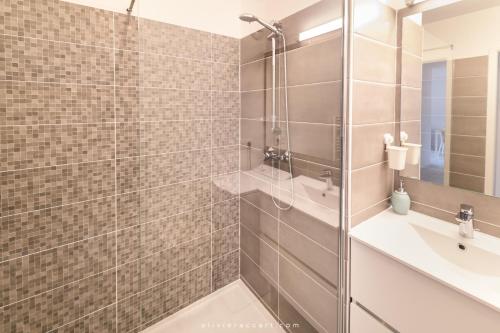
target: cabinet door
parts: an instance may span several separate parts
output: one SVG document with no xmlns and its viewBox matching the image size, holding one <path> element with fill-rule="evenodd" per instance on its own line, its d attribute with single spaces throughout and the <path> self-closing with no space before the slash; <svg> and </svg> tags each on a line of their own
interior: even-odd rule
<svg viewBox="0 0 500 333">
<path fill-rule="evenodd" d="M 357 241 L 351 241 L 351 296 L 354 301 L 361 305 L 396 330 L 403 333 L 445 333 L 449 332 L 458 333 L 500 333 L 500 313 L 449 287 L 404 265 L 397 261 Z"/>
<path fill-rule="evenodd" d="M 392 333 L 392 331 L 390 330 L 356 304 L 351 302 L 350 309 L 350 333 Z"/>
</svg>

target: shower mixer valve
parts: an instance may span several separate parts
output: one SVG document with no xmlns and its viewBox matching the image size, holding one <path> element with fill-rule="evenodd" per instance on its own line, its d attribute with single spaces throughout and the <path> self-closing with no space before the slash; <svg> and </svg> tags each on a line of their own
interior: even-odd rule
<svg viewBox="0 0 500 333">
<path fill-rule="evenodd" d="M 266 151 L 264 153 L 264 161 L 272 160 L 273 161 L 286 161 L 286 162 L 290 161 L 291 157 L 291 153 L 289 151 L 285 151 L 283 154 L 279 154 L 274 150 L 275 149 L 271 147 Z"/>
<path fill-rule="evenodd" d="M 264 152 L 264 161 L 273 160 L 271 161 L 278 160 L 279 158 L 278 152 L 277 154 L 271 146 L 267 151 Z"/>
<path fill-rule="evenodd" d="M 288 151 L 285 151 L 284 153 L 280 155 L 280 160 L 282 161 L 286 161 L 286 162 L 290 161 L 292 153 Z"/>
</svg>

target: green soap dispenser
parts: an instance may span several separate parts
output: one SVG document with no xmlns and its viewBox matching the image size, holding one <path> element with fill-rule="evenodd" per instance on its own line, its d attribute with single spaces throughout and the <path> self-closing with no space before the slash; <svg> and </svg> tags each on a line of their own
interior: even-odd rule
<svg viewBox="0 0 500 333">
<path fill-rule="evenodd" d="M 408 194 L 404 189 L 402 180 L 400 183 L 400 188 L 392 193 L 391 201 L 393 210 L 398 214 L 405 215 L 407 215 L 410 208 L 410 204 L 411 202 L 410 198 Z"/>
</svg>

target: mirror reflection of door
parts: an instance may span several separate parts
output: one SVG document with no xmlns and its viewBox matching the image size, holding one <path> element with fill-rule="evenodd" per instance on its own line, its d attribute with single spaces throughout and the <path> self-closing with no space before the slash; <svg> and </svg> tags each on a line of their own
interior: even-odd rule
<svg viewBox="0 0 500 333">
<path fill-rule="evenodd" d="M 446 61 L 441 61 L 437 62 L 423 63 L 422 82 L 422 111 L 421 134 L 422 143 L 421 168 L 421 180 L 428 181 L 438 184 L 444 184 L 445 174 L 445 146 L 446 138 L 445 134 L 446 126 L 446 92 L 447 68 Z"/>
<path fill-rule="evenodd" d="M 407 165 L 401 176 L 500 197 L 500 65 L 500 0 L 461 0 L 450 2 L 446 2 L 441 6 L 438 1 L 428 3 L 429 9 L 404 18 L 403 22 L 401 76 L 402 83 L 401 112 L 401 129 L 409 134 L 409 142 L 422 144 L 421 159 L 416 172 L 412 169 L 413 165 Z M 420 93 L 420 118 L 407 118 L 404 112 L 408 111 L 409 90 Z M 404 48 L 411 46 L 410 40 L 418 39 L 422 41 L 420 50 Z M 418 78 L 421 83 L 421 91 L 410 79 Z M 421 60 L 419 66 L 417 71 L 417 60 Z M 416 133 L 415 128 L 420 128 L 420 133 Z M 413 58 L 408 57 L 408 53 L 413 54 Z"/>
</svg>

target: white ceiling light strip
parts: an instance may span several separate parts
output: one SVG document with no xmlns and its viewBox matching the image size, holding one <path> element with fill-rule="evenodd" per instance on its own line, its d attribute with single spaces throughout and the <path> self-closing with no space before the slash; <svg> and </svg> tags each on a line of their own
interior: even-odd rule
<svg viewBox="0 0 500 333">
<path fill-rule="evenodd" d="M 342 18 L 339 18 L 318 26 L 310 29 L 303 32 L 299 33 L 299 41 L 303 41 L 311 38 L 319 36 L 323 34 L 337 30 L 342 28 L 343 22 Z"/>
</svg>

